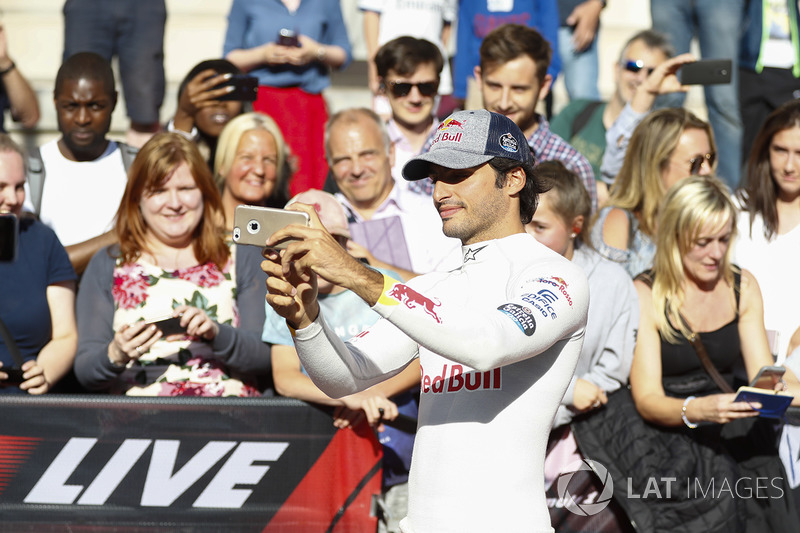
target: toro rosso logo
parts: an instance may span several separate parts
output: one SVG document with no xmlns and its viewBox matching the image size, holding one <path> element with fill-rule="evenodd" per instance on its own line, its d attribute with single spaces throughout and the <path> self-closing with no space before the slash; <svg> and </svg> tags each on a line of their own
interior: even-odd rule
<svg viewBox="0 0 800 533">
<path fill-rule="evenodd" d="M 563 278 L 555 276 L 551 276 L 548 278 L 539 278 L 533 281 L 541 283 L 547 284 L 557 288 L 560 293 L 564 296 L 569 306 L 572 307 L 573 305 L 573 301 L 567 290 L 568 286 L 567 282 Z"/>
<path fill-rule="evenodd" d="M 447 118 L 437 128 L 437 134 L 431 145 L 432 146 L 440 141 L 447 141 L 456 143 L 461 142 L 463 134 L 462 131 L 450 131 L 453 130 L 463 130 L 464 126 L 464 122 L 449 118 Z"/>
<path fill-rule="evenodd" d="M 396 284 L 385 294 L 404 304 L 410 309 L 414 309 L 420 307 L 430 316 L 435 319 L 437 323 L 441 323 L 441 320 L 435 311 L 435 307 L 441 306 L 441 303 L 425 296 L 412 289 L 406 285 L 402 284 Z"/>
</svg>

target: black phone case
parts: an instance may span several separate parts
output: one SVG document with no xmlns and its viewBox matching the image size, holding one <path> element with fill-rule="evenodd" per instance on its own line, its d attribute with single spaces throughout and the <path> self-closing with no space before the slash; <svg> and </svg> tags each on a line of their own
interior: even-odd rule
<svg viewBox="0 0 800 533">
<path fill-rule="evenodd" d="M 166 336 L 185 333 L 185 328 L 181 327 L 180 323 L 181 317 L 173 317 L 165 319 L 153 323 L 162 333 L 165 337 Z"/>
<path fill-rule="evenodd" d="M 235 88 L 230 92 L 217 98 L 219 101 L 243 101 L 252 102 L 257 99 L 258 91 L 258 78 L 246 75 L 234 75 L 224 83 L 214 88 L 220 88 L 226 86 L 232 86 Z"/>
<path fill-rule="evenodd" d="M 686 64 L 680 68 L 679 73 L 681 84 L 686 85 L 703 85 L 726 84 L 731 83 L 732 71 L 732 60 L 728 59 L 714 59 L 712 60 L 702 60 Z"/>
<path fill-rule="evenodd" d="M 17 385 L 21 384 L 24 380 L 23 375 L 23 370 L 19 368 L 11 368 L 1 367 L 0 372 L 6 373 L 8 377 L 7 379 L 0 381 L 0 384 L 11 385 Z"/>
</svg>

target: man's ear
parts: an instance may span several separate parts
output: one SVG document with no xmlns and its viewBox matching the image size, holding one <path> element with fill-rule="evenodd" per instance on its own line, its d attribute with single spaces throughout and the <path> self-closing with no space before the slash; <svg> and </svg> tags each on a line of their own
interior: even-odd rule
<svg viewBox="0 0 800 533">
<path fill-rule="evenodd" d="M 395 161 L 395 146 L 394 142 L 391 142 L 389 148 L 389 154 L 388 152 L 390 167 L 394 167 Z"/>
<path fill-rule="evenodd" d="M 539 95 L 538 100 L 542 101 L 546 98 L 550 91 L 553 80 L 552 76 L 550 74 L 546 74 L 543 81 L 539 91 Z"/>
<path fill-rule="evenodd" d="M 111 96 L 112 104 L 111 102 L 112 113 L 115 109 L 118 101 L 118 91 L 115 90 Z"/>
<path fill-rule="evenodd" d="M 387 86 L 384 78 L 383 77 L 379 77 L 379 79 L 378 94 L 385 95 L 387 94 Z"/>
<path fill-rule="evenodd" d="M 510 196 L 517 195 L 525 186 L 527 179 L 524 169 L 521 167 L 517 167 L 507 172 L 504 188 Z"/>
<path fill-rule="evenodd" d="M 473 74 L 477 82 L 479 87 L 482 85 L 482 71 L 480 65 L 476 65 L 473 70 Z"/>
</svg>

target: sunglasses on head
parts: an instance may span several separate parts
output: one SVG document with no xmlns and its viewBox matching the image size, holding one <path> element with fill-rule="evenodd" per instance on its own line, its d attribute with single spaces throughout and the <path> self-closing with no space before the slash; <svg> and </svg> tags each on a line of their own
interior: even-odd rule
<svg viewBox="0 0 800 533">
<path fill-rule="evenodd" d="M 713 167 L 716 157 L 716 153 L 708 153 L 706 154 L 699 154 L 695 156 L 689 160 L 690 166 L 690 175 L 698 175 L 702 167 L 704 161 L 708 162 L 709 167 Z"/>
<path fill-rule="evenodd" d="M 390 81 L 392 82 L 388 82 L 388 87 L 391 93 L 395 97 L 402 97 L 408 95 L 411 91 L 413 87 L 417 87 L 421 95 L 427 97 L 433 96 L 437 93 L 439 84 L 438 81 L 414 83 Z"/>
<path fill-rule="evenodd" d="M 628 71 L 635 74 L 646 68 L 648 77 L 655 69 L 655 67 L 645 67 L 642 60 L 629 60 L 622 63 L 622 66 Z"/>
</svg>

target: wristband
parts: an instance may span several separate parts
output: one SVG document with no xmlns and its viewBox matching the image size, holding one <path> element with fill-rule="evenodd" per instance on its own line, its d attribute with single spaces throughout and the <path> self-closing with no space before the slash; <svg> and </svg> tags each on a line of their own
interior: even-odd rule
<svg viewBox="0 0 800 533">
<path fill-rule="evenodd" d="M 0 76 L 4 76 L 5 75 L 17 67 L 16 66 L 12 59 L 10 66 L 9 64 L 7 68 L 0 70 Z"/>
<path fill-rule="evenodd" d="M 687 408 L 690 401 L 695 399 L 695 396 L 690 396 L 685 399 L 683 404 L 681 412 L 681 416 L 684 423 L 687 427 L 691 429 L 695 429 L 699 424 L 690 422 L 686 415 Z"/>
</svg>

